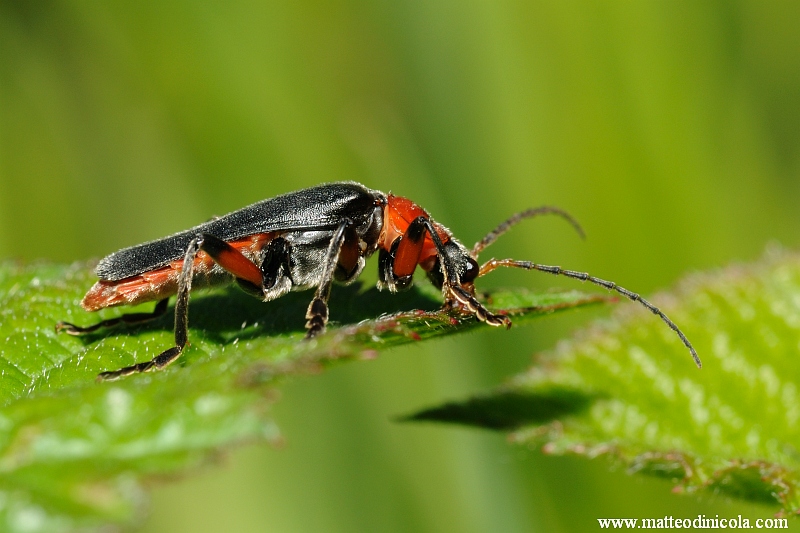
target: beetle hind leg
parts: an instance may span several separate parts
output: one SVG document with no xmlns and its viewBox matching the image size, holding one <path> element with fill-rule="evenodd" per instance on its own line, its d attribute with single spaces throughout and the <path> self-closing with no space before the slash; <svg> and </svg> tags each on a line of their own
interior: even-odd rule
<svg viewBox="0 0 800 533">
<path fill-rule="evenodd" d="M 175 325 L 174 330 L 175 346 L 166 350 L 150 361 L 139 363 L 113 371 L 102 372 L 96 377 L 100 381 L 113 381 L 132 374 L 162 369 L 172 363 L 180 356 L 188 341 L 188 304 L 192 281 L 194 261 L 197 254 L 205 242 L 201 235 L 190 242 L 185 254 L 181 272 L 178 283 L 178 292 L 175 307 Z"/>
<path fill-rule="evenodd" d="M 88 334 L 96 331 L 100 329 L 115 327 L 119 325 L 134 325 L 148 322 L 160 317 L 166 313 L 168 305 L 169 298 L 165 298 L 157 302 L 153 311 L 149 313 L 131 313 L 122 315 L 111 319 L 103 320 L 90 326 L 81 327 L 71 323 L 63 321 L 58 322 L 55 326 L 56 333 L 64 332 L 70 335 L 77 336 Z"/>
</svg>

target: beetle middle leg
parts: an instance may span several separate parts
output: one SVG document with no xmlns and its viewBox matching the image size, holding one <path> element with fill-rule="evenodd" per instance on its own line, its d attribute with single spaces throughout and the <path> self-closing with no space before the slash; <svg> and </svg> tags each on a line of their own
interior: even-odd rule
<svg viewBox="0 0 800 533">
<path fill-rule="evenodd" d="M 351 219 L 344 219 L 338 226 L 328 247 L 318 285 L 313 299 L 308 308 L 306 315 L 307 322 L 306 327 L 307 331 L 306 338 L 310 339 L 323 332 L 328 321 L 328 307 L 327 303 L 340 255 L 347 239 L 348 229 L 352 224 Z"/>
</svg>

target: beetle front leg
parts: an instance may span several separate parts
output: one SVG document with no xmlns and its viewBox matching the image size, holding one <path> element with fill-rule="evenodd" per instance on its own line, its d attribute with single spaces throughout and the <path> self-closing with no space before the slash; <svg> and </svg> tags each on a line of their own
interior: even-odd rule
<svg viewBox="0 0 800 533">
<path fill-rule="evenodd" d="M 503 326 L 509 330 L 513 322 L 506 316 L 495 315 L 490 312 L 478 301 L 476 297 L 461 287 L 457 286 L 449 286 L 450 293 L 454 299 L 453 301 L 457 302 L 471 313 L 480 321 L 492 326 Z"/>
<path fill-rule="evenodd" d="M 428 276 L 438 280 L 441 279 L 441 286 L 445 300 L 445 307 L 451 306 L 456 303 L 474 315 L 476 319 L 493 326 L 503 326 L 510 329 L 512 323 L 508 317 L 493 314 L 475 298 L 471 283 L 478 273 L 477 265 L 467 252 L 451 240 L 444 244 L 429 219 L 420 216 L 417 220 L 424 225 L 426 230 L 431 237 L 437 250 L 438 259 L 433 268 L 440 268 L 441 278 L 437 276 Z M 469 291 L 462 286 L 462 282 L 468 282 Z M 473 270 L 468 270 L 471 264 Z M 457 266 L 460 262 L 462 267 Z"/>
<path fill-rule="evenodd" d="M 310 339 L 324 332 L 328 319 L 328 307 L 327 302 L 329 298 L 332 283 L 339 256 L 346 237 L 346 230 L 353 222 L 349 219 L 344 219 L 337 228 L 329 245 L 324 262 L 322 274 L 313 299 L 308 308 L 306 315 L 307 322 L 306 327 L 306 339 Z"/>
<path fill-rule="evenodd" d="M 174 330 L 175 346 L 161 353 L 151 361 L 140 363 L 114 371 L 101 372 L 96 379 L 102 381 L 109 381 L 116 380 L 131 374 L 163 369 L 178 358 L 187 344 L 188 338 L 188 304 L 192 281 L 195 258 L 203 243 L 202 237 L 197 237 L 191 241 L 185 253 L 181 272 L 178 282 L 178 290 L 175 308 L 175 325 Z"/>
<path fill-rule="evenodd" d="M 403 235 L 395 239 L 388 252 L 381 248 L 379 255 L 379 288 L 387 288 L 392 292 L 397 292 L 410 288 L 415 270 L 423 248 L 426 229 L 423 217 L 419 217 L 411 222 Z"/>
</svg>

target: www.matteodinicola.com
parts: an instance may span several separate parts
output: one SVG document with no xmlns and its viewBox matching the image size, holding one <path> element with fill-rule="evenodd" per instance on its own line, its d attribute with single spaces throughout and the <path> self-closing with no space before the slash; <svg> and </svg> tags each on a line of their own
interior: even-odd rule
<svg viewBox="0 0 800 533">
<path fill-rule="evenodd" d="M 695 518 L 677 518 L 670 516 L 659 518 L 597 518 L 598 522 L 601 529 L 788 529 L 788 518 L 760 518 L 752 519 L 739 516 L 733 518 L 714 516 L 699 515 Z"/>
</svg>

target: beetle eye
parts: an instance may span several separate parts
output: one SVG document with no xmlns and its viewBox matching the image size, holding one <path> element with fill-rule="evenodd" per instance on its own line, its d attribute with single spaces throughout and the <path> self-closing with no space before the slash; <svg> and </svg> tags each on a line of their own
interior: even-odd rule
<svg viewBox="0 0 800 533">
<path fill-rule="evenodd" d="M 478 276 L 480 270 L 478 264 L 472 257 L 468 257 L 465 270 L 461 275 L 460 278 L 461 283 L 470 283 L 474 281 Z"/>
</svg>

